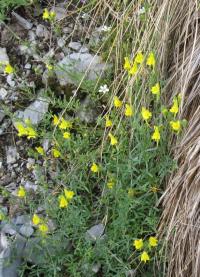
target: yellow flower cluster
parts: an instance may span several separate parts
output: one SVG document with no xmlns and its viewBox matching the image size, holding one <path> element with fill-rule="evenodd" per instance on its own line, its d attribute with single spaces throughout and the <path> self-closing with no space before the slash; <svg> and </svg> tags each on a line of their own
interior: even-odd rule
<svg viewBox="0 0 200 277">
<path fill-rule="evenodd" d="M 55 19 L 56 15 L 57 14 L 53 11 L 48 11 L 48 9 L 44 9 L 42 17 L 45 21 L 46 20 L 53 21 Z"/>
<path fill-rule="evenodd" d="M 61 208 L 65 208 L 67 207 L 74 196 L 74 192 L 70 190 L 64 189 L 64 194 L 60 195 L 59 198 L 59 207 Z"/>
<path fill-rule="evenodd" d="M 100 170 L 99 166 L 95 163 L 93 163 L 91 167 L 92 168 L 90 168 L 93 173 L 98 173 Z"/>
<path fill-rule="evenodd" d="M 31 121 L 29 120 L 25 120 L 25 123 L 19 122 L 15 123 L 17 124 L 15 125 L 18 132 L 18 136 L 21 137 L 21 136 L 25 136 L 29 139 L 34 138 L 36 138 L 38 135 L 36 131 L 31 124 Z"/>
<path fill-rule="evenodd" d="M 20 186 L 17 192 L 17 196 L 20 198 L 25 198 L 26 196 L 26 191 L 24 187 L 22 186 Z"/>
<path fill-rule="evenodd" d="M 135 60 L 134 58 L 133 62 L 127 57 L 124 58 L 124 68 L 129 74 L 130 75 L 135 75 L 138 71 L 138 65 L 142 64 L 143 63 L 145 59 L 143 54 L 140 50 L 136 55 Z M 155 56 L 153 52 L 150 52 L 150 53 L 147 58 L 146 64 L 149 66 L 154 68 L 156 63 L 156 61 Z M 159 87 L 157 87 L 152 90 L 154 90 L 155 89 L 157 92 L 158 88 Z"/>
<path fill-rule="evenodd" d="M 49 229 L 48 226 L 43 219 L 36 214 L 34 214 L 32 218 L 32 223 L 36 226 L 38 226 L 38 230 L 39 230 L 42 236 L 44 236 L 48 233 Z"/>
<path fill-rule="evenodd" d="M 0 62 L 0 66 L 4 68 L 4 73 L 9 75 L 10 74 L 14 73 L 14 69 L 9 63 L 5 62 Z"/>
<path fill-rule="evenodd" d="M 136 250 L 140 250 L 144 248 L 150 247 L 150 248 L 152 247 L 156 247 L 158 245 L 158 241 L 156 237 L 152 236 L 150 236 L 148 240 L 148 244 L 146 246 L 145 244 L 143 240 L 144 239 L 137 239 L 133 241 L 133 246 L 134 246 Z M 144 249 L 144 251 L 142 252 L 140 256 L 140 260 L 145 263 L 150 260 L 150 257 L 146 250 Z"/>
</svg>

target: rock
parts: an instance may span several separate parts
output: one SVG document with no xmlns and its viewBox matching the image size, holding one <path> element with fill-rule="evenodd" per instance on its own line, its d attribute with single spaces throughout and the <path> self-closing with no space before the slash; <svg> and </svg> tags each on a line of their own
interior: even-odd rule
<svg viewBox="0 0 200 277">
<path fill-rule="evenodd" d="M 92 268 L 92 272 L 96 273 L 94 274 L 98 273 L 101 267 L 101 264 L 99 263 L 95 263 L 97 264 L 94 264 Z"/>
<path fill-rule="evenodd" d="M 1 230 L 4 234 L 8 234 L 12 236 L 16 234 L 17 234 L 16 228 L 14 224 L 7 223 L 3 221 L 2 220 L 1 226 Z"/>
<path fill-rule="evenodd" d="M 19 230 L 20 234 L 23 235 L 23 236 L 28 238 L 31 237 L 34 232 L 34 230 L 30 225 L 26 224 L 24 226 L 23 224 Z"/>
<path fill-rule="evenodd" d="M 5 116 L 5 115 L 4 111 L 0 109 L 0 124 L 2 122 Z"/>
<path fill-rule="evenodd" d="M 65 27 L 62 29 L 63 33 L 68 34 L 72 33 L 73 29 L 69 27 Z"/>
<path fill-rule="evenodd" d="M 40 38 L 45 38 L 43 39 L 47 40 L 50 34 L 46 27 L 44 25 L 40 24 L 38 25 L 37 26 L 36 31 L 36 35 Z"/>
<path fill-rule="evenodd" d="M 2 234 L 1 233 L 0 261 L 0 276 L 3 277 L 17 277 L 18 275 L 18 270 L 21 263 L 21 258 L 25 245 L 26 241 L 19 235 L 17 235 L 13 243 L 12 244 L 6 243 L 2 243 Z M 4 237 L 4 242 L 5 242 L 5 238 Z"/>
<path fill-rule="evenodd" d="M 58 65 L 55 70 L 56 74 L 61 86 L 65 86 L 68 84 L 73 84 L 78 85 L 80 80 L 80 75 L 84 75 L 86 79 L 91 80 L 96 80 L 100 75 L 104 73 L 106 69 L 110 68 L 110 65 L 103 63 L 101 57 L 96 55 L 95 57 L 94 55 L 87 53 L 72 53 L 65 57 L 62 61 L 58 63 Z"/>
<path fill-rule="evenodd" d="M 81 48 L 82 47 L 81 43 L 77 42 L 70 42 L 68 45 L 68 47 L 72 49 L 73 50 L 77 51 L 78 52 Z"/>
<path fill-rule="evenodd" d="M 9 87 L 14 87 L 15 85 L 15 81 L 13 79 L 14 75 L 13 74 L 9 74 L 6 78 L 7 83 L 11 86 Z"/>
<path fill-rule="evenodd" d="M 30 181 L 26 181 L 25 185 L 24 186 L 26 190 L 26 191 L 31 192 L 31 191 L 36 192 L 38 188 L 38 186 L 34 183 Z"/>
<path fill-rule="evenodd" d="M 42 145 L 43 148 L 46 153 L 49 149 L 50 147 L 50 140 L 48 139 L 44 139 Z"/>
<path fill-rule="evenodd" d="M 29 224 L 30 226 L 31 222 L 30 217 L 27 215 L 21 215 L 17 216 L 17 217 L 13 219 L 13 223 L 16 225 L 20 225 Z"/>
<path fill-rule="evenodd" d="M 8 92 L 5 88 L 0 88 L 0 100 L 5 100 L 6 96 L 7 98 Z"/>
<path fill-rule="evenodd" d="M 23 27 L 24 29 L 29 30 L 33 27 L 33 24 L 31 23 L 27 20 L 15 12 L 13 10 L 12 14 L 16 19 L 19 25 Z"/>
<path fill-rule="evenodd" d="M 27 69 L 31 69 L 31 65 L 32 64 L 28 63 L 26 64 L 25 64 L 24 68 Z"/>
<path fill-rule="evenodd" d="M 88 123 L 92 123 L 96 121 L 98 114 L 97 107 L 96 109 L 96 104 L 91 100 L 89 96 L 82 101 L 78 111 L 77 110 L 76 116 L 83 122 Z"/>
<path fill-rule="evenodd" d="M 88 240 L 96 241 L 96 240 L 101 238 L 104 232 L 105 227 L 104 226 L 102 223 L 99 224 L 92 227 L 88 230 L 87 230 L 86 234 L 86 238 L 90 239 Z"/>
<path fill-rule="evenodd" d="M 19 155 L 15 146 L 9 146 L 7 149 L 6 153 L 7 157 L 6 160 L 7 158 L 7 164 L 11 164 L 16 162 L 19 158 Z"/>
<path fill-rule="evenodd" d="M 89 53 L 89 49 L 85 46 L 83 45 L 79 50 L 80 53 Z"/>
<path fill-rule="evenodd" d="M 0 46 L 0 59 L 1 63 L 6 64 L 10 63 L 9 62 L 9 58 L 6 51 L 6 48 L 1 48 Z M 4 71 L 2 67 L 0 65 L 0 73 Z"/>
<path fill-rule="evenodd" d="M 65 9 L 61 7 L 55 6 L 57 7 L 54 7 L 50 10 L 56 13 L 55 19 L 59 21 L 65 18 L 67 14 L 66 9 Z"/>
<path fill-rule="evenodd" d="M 128 270 L 126 273 L 126 277 L 136 277 L 137 270 L 135 270 L 131 269 L 133 270 Z"/>
<path fill-rule="evenodd" d="M 61 38 L 60 37 L 57 41 L 57 43 L 58 47 L 63 48 L 64 47 L 66 42 L 65 39 Z"/>
<path fill-rule="evenodd" d="M 18 111 L 15 116 L 22 120 L 29 119 L 31 120 L 31 123 L 36 125 L 40 123 L 43 119 L 45 115 L 48 111 L 49 103 L 48 99 L 41 96 L 37 96 L 39 97 L 32 103 L 22 112 L 23 111 Z M 15 119 L 14 125 L 17 121 Z"/>
<path fill-rule="evenodd" d="M 29 41 L 33 43 L 36 43 L 36 35 L 34 31 L 30 30 L 28 33 Z"/>
</svg>

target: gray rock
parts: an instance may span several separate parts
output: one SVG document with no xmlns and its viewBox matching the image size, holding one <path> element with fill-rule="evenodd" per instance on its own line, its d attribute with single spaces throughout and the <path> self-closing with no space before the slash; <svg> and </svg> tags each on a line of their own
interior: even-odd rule
<svg viewBox="0 0 200 277">
<path fill-rule="evenodd" d="M 92 272 L 96 273 L 94 274 L 98 273 L 101 267 L 101 264 L 99 263 L 97 263 L 93 265 L 92 268 Z"/>
<path fill-rule="evenodd" d="M 24 29 L 29 30 L 33 27 L 33 24 L 31 23 L 27 20 L 15 12 L 13 10 L 12 14 L 16 19 L 20 26 L 22 26 Z"/>
<path fill-rule="evenodd" d="M 12 236 L 16 234 L 17 234 L 16 228 L 14 224 L 7 223 L 3 221 L 1 224 L 2 226 L 1 231 L 6 234 L 8 234 Z"/>
<path fill-rule="evenodd" d="M 16 117 L 22 120 L 29 119 L 31 120 L 31 123 L 36 125 L 40 123 L 43 119 L 45 115 L 48 111 L 49 103 L 48 99 L 45 98 L 41 96 L 40 96 L 32 103 L 22 112 L 23 111 L 19 111 L 16 113 Z M 16 121 L 17 122 L 15 119 L 14 125 Z"/>
<path fill-rule="evenodd" d="M 6 243 L 6 237 L 4 237 L 4 243 L 2 243 L 2 236 L 4 236 L 2 232 L 1 234 L 1 238 L 0 257 L 0 276 L 3 277 L 17 277 L 18 275 L 18 269 L 21 263 L 21 258 L 25 245 L 26 241 L 19 235 L 17 235 L 13 243 L 11 244 L 10 245 L 7 241 Z"/>
<path fill-rule="evenodd" d="M 22 226 L 21 227 L 19 230 L 20 234 L 28 238 L 29 237 L 31 237 L 34 232 L 34 230 L 30 225 L 26 224 Z"/>
<path fill-rule="evenodd" d="M 9 63 L 9 58 L 6 51 L 6 48 L 1 48 L 0 46 L 0 59 L 1 63 L 5 63 L 5 64 Z M 4 70 L 1 66 L 0 68 L 0 72 L 3 72 Z"/>
<path fill-rule="evenodd" d="M 78 52 L 81 48 L 82 46 L 80 42 L 70 42 L 68 45 L 68 47 L 72 49 L 73 50 L 77 51 Z"/>
<path fill-rule="evenodd" d="M 59 21 L 60 20 L 64 19 L 66 17 L 67 13 L 66 9 L 58 6 L 54 7 L 50 10 L 53 11 L 56 13 L 55 19 Z"/>
<path fill-rule="evenodd" d="M 30 181 L 26 181 L 25 185 L 24 186 L 26 190 L 26 191 L 31 192 L 31 191 L 36 192 L 38 188 L 38 186 L 34 183 Z"/>
<path fill-rule="evenodd" d="M 83 122 L 88 123 L 92 123 L 96 121 L 98 114 L 98 112 L 95 103 L 91 100 L 89 96 L 88 95 L 81 103 L 81 105 L 79 109 L 76 114 L 77 117 Z"/>
<path fill-rule="evenodd" d="M 63 48 L 64 47 L 66 42 L 65 41 L 63 38 L 59 38 L 57 41 L 57 45 L 61 48 Z"/>
<path fill-rule="evenodd" d="M 19 158 L 19 155 L 15 146 L 11 146 L 7 147 L 6 156 L 7 154 L 7 164 L 12 164 L 16 162 Z"/>
<path fill-rule="evenodd" d="M 44 25 L 40 24 L 38 25 L 37 26 L 36 31 L 36 35 L 40 38 L 45 38 L 43 39 L 47 40 L 50 34 L 46 27 Z"/>
<path fill-rule="evenodd" d="M 70 34 L 73 30 L 73 29 L 69 27 L 65 27 L 62 29 L 63 33 L 68 34 Z"/>
<path fill-rule="evenodd" d="M 68 84 L 73 84 L 78 85 L 80 80 L 80 77 L 78 81 L 77 79 L 78 75 L 76 74 L 85 76 L 86 79 L 91 80 L 96 80 L 100 75 L 104 73 L 106 69 L 110 68 L 110 65 L 103 63 L 101 57 L 96 55 L 95 57 L 94 55 L 87 53 L 72 53 L 67 56 L 60 62 L 58 64 L 55 71 L 61 86 L 65 86 Z"/>
<path fill-rule="evenodd" d="M 13 219 L 13 223 L 16 225 L 20 225 L 29 224 L 30 226 L 31 222 L 30 217 L 27 215 L 21 215 L 17 216 L 17 217 Z"/>
<path fill-rule="evenodd" d="M 5 115 L 4 111 L 0 109 L 0 124 L 2 122 L 5 116 Z"/>
<path fill-rule="evenodd" d="M 6 96 L 7 98 L 8 92 L 5 88 L 0 88 L 0 100 L 5 100 Z"/>
<path fill-rule="evenodd" d="M 31 69 L 31 65 L 32 64 L 28 63 L 26 64 L 25 64 L 24 68 L 27 69 Z"/>
<path fill-rule="evenodd" d="M 14 87 L 15 85 L 15 81 L 13 79 L 14 75 L 13 74 L 9 74 L 6 78 L 6 80 L 10 87 Z"/>
<path fill-rule="evenodd" d="M 50 146 L 50 140 L 48 139 L 44 139 L 42 143 L 42 146 L 45 152 L 47 152 L 49 150 Z"/>
<path fill-rule="evenodd" d="M 103 235 L 105 227 L 104 226 L 102 223 L 99 224 L 92 227 L 88 230 L 87 230 L 86 234 L 86 238 L 88 238 L 90 240 L 96 241 L 96 240 L 101 238 Z"/>
<path fill-rule="evenodd" d="M 33 43 L 36 43 L 36 35 L 34 31 L 30 30 L 28 33 L 29 41 Z"/>
<path fill-rule="evenodd" d="M 80 48 L 79 52 L 82 53 L 89 53 L 89 49 L 85 46 L 84 45 Z"/>
</svg>

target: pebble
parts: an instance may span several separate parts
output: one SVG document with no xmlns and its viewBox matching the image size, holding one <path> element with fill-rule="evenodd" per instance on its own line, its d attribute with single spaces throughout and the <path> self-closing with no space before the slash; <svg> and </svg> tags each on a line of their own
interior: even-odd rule
<svg viewBox="0 0 200 277">
<path fill-rule="evenodd" d="M 8 92 L 5 88 L 0 88 L 0 100 L 5 100 L 6 96 L 7 98 Z"/>
<path fill-rule="evenodd" d="M 31 237 L 34 232 L 34 230 L 30 225 L 26 224 L 22 226 L 21 227 L 19 230 L 20 234 L 26 237 Z"/>
<path fill-rule="evenodd" d="M 91 240 L 96 241 L 96 240 L 101 238 L 104 232 L 105 227 L 104 226 L 101 222 L 100 224 L 99 224 L 92 226 L 88 231 L 87 229 L 86 236 L 87 238 Z"/>
<path fill-rule="evenodd" d="M 82 46 L 81 43 L 77 42 L 70 42 L 68 45 L 68 47 L 76 51 L 79 51 L 80 50 Z"/>
<path fill-rule="evenodd" d="M 44 38 L 46 41 L 48 38 L 50 33 L 49 32 L 45 26 L 41 24 L 37 25 L 36 31 L 36 35 L 40 38 Z"/>
<path fill-rule="evenodd" d="M 15 146 L 8 146 L 6 152 L 7 158 L 6 156 L 7 162 L 7 164 L 12 164 L 14 163 L 19 159 L 19 155 Z"/>
<path fill-rule="evenodd" d="M 14 87 L 16 83 L 15 82 L 13 79 L 14 75 L 13 74 L 9 74 L 6 79 L 7 83 L 11 86 L 9 87 Z"/>
</svg>

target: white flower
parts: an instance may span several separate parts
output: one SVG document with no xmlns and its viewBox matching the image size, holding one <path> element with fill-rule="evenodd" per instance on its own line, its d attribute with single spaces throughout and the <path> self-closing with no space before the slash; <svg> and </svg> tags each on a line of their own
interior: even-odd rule
<svg viewBox="0 0 200 277">
<path fill-rule="evenodd" d="M 100 86 L 99 91 L 99 92 L 104 94 L 108 92 L 109 92 L 109 88 L 108 88 L 107 84 Z"/>
<path fill-rule="evenodd" d="M 105 25 L 101 27 L 101 31 L 105 32 L 109 32 L 111 30 L 111 26 L 107 26 Z"/>
<path fill-rule="evenodd" d="M 143 7 L 139 9 L 138 14 L 139 15 L 141 15 L 145 13 L 146 12 L 145 7 Z"/>
</svg>

